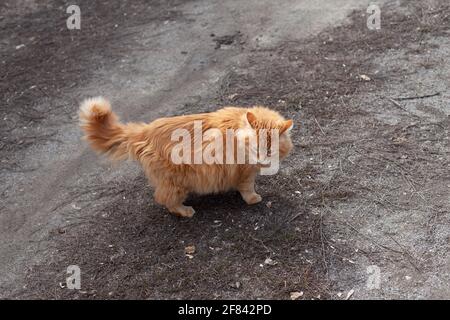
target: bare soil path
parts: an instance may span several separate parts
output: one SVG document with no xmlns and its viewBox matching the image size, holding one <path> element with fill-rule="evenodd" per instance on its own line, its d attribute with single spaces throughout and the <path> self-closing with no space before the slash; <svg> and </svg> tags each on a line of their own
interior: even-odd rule
<svg viewBox="0 0 450 320">
<path fill-rule="evenodd" d="M 67 298 L 80 299 L 111 298 L 266 298 L 289 299 L 290 291 L 304 292 L 303 298 L 344 299 L 350 291 L 353 298 L 450 298 L 450 164 L 449 160 L 450 84 L 450 5 L 445 1 L 381 1 L 382 29 L 377 31 L 366 29 L 368 1 L 257 0 L 243 1 L 156 1 L 77 1 L 82 13 L 81 30 L 66 30 L 68 1 L 7 0 L 0 3 L 0 122 L 0 182 L 0 298 Z M 130 162 L 115 166 L 93 154 L 81 140 L 77 122 L 77 106 L 84 97 L 106 95 L 124 121 L 150 121 L 162 116 L 213 110 L 223 105 L 267 105 L 295 119 L 294 140 L 296 148 L 277 176 L 260 178 L 258 184 L 263 203 L 248 207 L 236 193 L 188 199 L 198 211 L 192 220 L 176 219 L 152 201 L 151 192 L 138 166 Z M 81 266 L 82 290 L 64 289 L 67 265 Z M 192 259 L 185 255 L 184 248 L 189 245 L 197 247 Z"/>
</svg>

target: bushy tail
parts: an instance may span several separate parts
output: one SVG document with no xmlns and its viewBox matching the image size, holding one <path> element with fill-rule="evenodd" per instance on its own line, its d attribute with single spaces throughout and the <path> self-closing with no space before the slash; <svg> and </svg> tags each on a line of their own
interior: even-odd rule
<svg viewBox="0 0 450 320">
<path fill-rule="evenodd" d="M 128 156 L 127 145 L 128 139 L 125 126 L 119 122 L 118 117 L 112 112 L 110 104 L 107 100 L 101 97 L 87 99 L 82 102 L 79 110 L 80 126 L 85 134 L 84 138 L 88 141 L 93 149 L 102 153 L 106 153 L 113 159 L 126 159 Z"/>
</svg>

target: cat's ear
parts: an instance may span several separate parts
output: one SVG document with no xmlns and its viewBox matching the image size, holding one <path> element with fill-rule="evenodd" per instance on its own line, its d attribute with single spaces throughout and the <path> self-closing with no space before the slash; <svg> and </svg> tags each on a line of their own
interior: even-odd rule
<svg viewBox="0 0 450 320">
<path fill-rule="evenodd" d="M 290 131 L 293 127 L 293 120 L 291 119 L 284 121 L 283 125 L 280 130 L 280 134 L 282 134 L 286 131 Z"/>
<path fill-rule="evenodd" d="M 251 112 L 249 110 L 246 114 L 246 117 L 249 124 L 252 128 L 256 128 L 255 127 L 257 120 L 256 116 Z"/>
</svg>

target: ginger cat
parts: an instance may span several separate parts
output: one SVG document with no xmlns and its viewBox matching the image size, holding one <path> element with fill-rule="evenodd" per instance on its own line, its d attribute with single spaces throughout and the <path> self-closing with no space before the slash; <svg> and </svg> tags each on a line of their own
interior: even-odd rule
<svg viewBox="0 0 450 320">
<path fill-rule="evenodd" d="M 112 112 L 109 102 L 101 97 L 84 100 L 80 107 L 80 125 L 85 134 L 85 138 L 94 150 L 105 153 L 113 160 L 132 158 L 140 162 L 150 183 L 155 189 L 154 195 L 156 202 L 166 207 L 171 213 L 184 217 L 192 217 L 195 212 L 193 208 L 182 204 L 189 193 L 204 194 L 222 192 L 234 189 L 238 190 L 247 204 L 255 204 L 262 200 L 260 195 L 255 192 L 255 177 L 264 166 L 261 162 L 251 163 L 246 155 L 244 163 L 240 162 L 219 161 L 214 163 L 200 163 L 192 162 L 174 163 L 172 153 L 179 142 L 173 140 L 173 133 L 180 129 L 189 134 L 194 133 L 194 139 L 188 143 L 182 153 L 183 159 L 187 159 L 200 148 L 201 152 L 206 151 L 208 143 L 203 141 L 196 145 L 198 139 L 195 135 L 195 123 L 201 123 L 201 134 L 213 128 L 216 136 L 221 133 L 225 136 L 228 130 L 236 130 L 240 129 L 244 132 L 254 132 L 258 138 L 264 135 L 267 139 L 267 146 L 271 147 L 271 142 L 277 140 L 279 148 L 271 149 L 271 155 L 284 159 L 293 147 L 290 136 L 290 130 L 293 124 L 292 120 L 285 120 L 279 113 L 264 107 L 243 108 L 227 107 L 214 112 L 156 119 L 150 123 L 120 123 L 117 116 Z M 219 143 L 224 149 L 210 153 L 218 159 L 236 160 L 239 148 L 249 149 L 249 140 L 239 147 L 236 136 L 231 140 Z M 272 130 L 270 134 L 262 129 L 276 129 L 277 139 Z M 228 155 L 219 154 L 226 148 Z M 226 144 L 232 146 L 228 150 Z"/>
</svg>

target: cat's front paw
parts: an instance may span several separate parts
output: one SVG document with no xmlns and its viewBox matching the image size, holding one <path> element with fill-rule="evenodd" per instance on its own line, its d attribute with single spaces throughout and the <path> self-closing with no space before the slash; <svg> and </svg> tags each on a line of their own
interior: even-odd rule
<svg viewBox="0 0 450 320">
<path fill-rule="evenodd" d="M 258 194 L 256 193 L 252 193 L 244 196 L 244 201 L 246 201 L 246 203 L 250 205 L 258 203 L 262 201 L 262 197 Z"/>
</svg>

